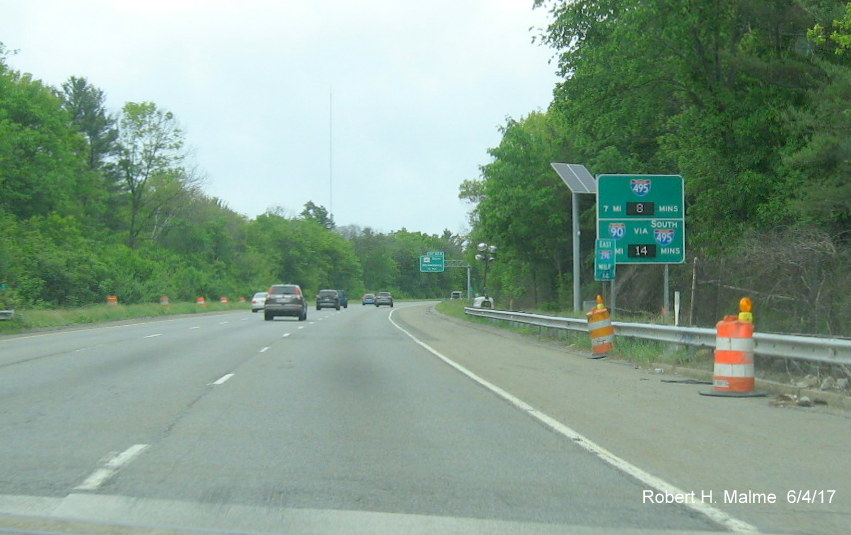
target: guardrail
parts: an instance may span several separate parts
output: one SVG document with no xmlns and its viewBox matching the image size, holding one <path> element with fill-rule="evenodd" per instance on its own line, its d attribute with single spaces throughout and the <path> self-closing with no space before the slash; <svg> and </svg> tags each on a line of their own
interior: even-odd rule
<svg viewBox="0 0 851 535">
<path fill-rule="evenodd" d="M 754 335 L 755 355 L 797 359 L 832 364 L 851 365 L 851 340 L 810 336 L 776 334 L 756 332 Z M 714 348 L 716 343 L 716 329 L 619 322 L 612 322 L 616 336 L 623 336 L 691 346 Z M 588 331 L 586 320 L 519 312 L 465 307 L 465 314 L 497 320 L 548 328 L 584 332 Z"/>
</svg>

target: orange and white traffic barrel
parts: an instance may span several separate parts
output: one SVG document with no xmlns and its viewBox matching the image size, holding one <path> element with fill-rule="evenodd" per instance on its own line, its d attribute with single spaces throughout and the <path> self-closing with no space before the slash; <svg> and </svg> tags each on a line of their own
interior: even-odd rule
<svg viewBox="0 0 851 535">
<path fill-rule="evenodd" d="M 713 390 L 709 392 L 699 392 L 702 395 L 729 397 L 749 397 L 766 396 L 764 392 L 755 392 L 754 358 L 754 329 L 751 299 L 743 298 L 740 302 L 740 315 L 736 316 L 727 316 L 716 325 L 716 342 L 713 385 Z"/>
<path fill-rule="evenodd" d="M 168 296 L 161 296 L 160 299 L 160 304 L 163 306 L 170 306 L 170 301 Z"/>
<path fill-rule="evenodd" d="M 613 350 L 614 334 L 614 329 L 611 323 L 610 312 L 604 307 L 602 296 L 598 295 L 596 307 L 591 311 L 587 313 L 589 334 L 591 339 L 592 347 L 592 355 L 588 358 L 597 359 L 606 357 Z"/>
<path fill-rule="evenodd" d="M 196 303 L 201 306 L 205 306 L 206 305 L 206 301 L 205 297 L 201 296 L 196 299 Z"/>
<path fill-rule="evenodd" d="M 109 305 L 117 305 L 118 303 L 118 297 L 115 295 L 108 295 L 106 299 L 106 303 Z"/>
<path fill-rule="evenodd" d="M 220 299 L 220 303 L 223 304 L 229 304 L 229 300 L 228 297 L 224 296 L 221 296 Z"/>
</svg>

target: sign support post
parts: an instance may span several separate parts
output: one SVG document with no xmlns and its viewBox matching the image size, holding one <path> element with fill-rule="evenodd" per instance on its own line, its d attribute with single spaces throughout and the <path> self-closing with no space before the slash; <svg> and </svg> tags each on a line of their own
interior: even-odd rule
<svg viewBox="0 0 851 535">
<path fill-rule="evenodd" d="M 579 214 L 579 194 L 595 194 L 597 190 L 597 184 L 590 172 L 581 164 L 551 163 L 553 168 L 572 193 L 572 209 L 573 267 L 573 304 L 574 312 L 581 312 L 580 253 L 579 239 L 580 235 Z"/>
</svg>

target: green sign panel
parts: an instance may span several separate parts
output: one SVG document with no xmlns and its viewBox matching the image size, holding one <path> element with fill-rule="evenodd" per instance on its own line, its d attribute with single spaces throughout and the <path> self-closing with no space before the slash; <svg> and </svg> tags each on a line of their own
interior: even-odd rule
<svg viewBox="0 0 851 535">
<path fill-rule="evenodd" d="M 425 256 L 420 256 L 420 272 L 445 272 L 445 257 L 444 252 L 440 251 L 438 252 L 427 252 Z"/>
<path fill-rule="evenodd" d="M 597 239 L 595 247 L 595 281 L 610 281 L 615 279 L 616 265 L 616 243 L 614 239 Z"/>
<path fill-rule="evenodd" d="M 678 175 L 599 175 L 598 180 L 597 207 L 598 239 L 615 240 L 616 264 L 636 263 L 660 264 L 681 263 L 685 262 L 685 216 L 683 178 Z"/>
</svg>

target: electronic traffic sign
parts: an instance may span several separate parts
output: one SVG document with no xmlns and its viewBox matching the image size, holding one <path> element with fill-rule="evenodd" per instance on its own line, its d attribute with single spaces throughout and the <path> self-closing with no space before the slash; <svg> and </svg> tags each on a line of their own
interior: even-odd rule
<svg viewBox="0 0 851 535">
<path fill-rule="evenodd" d="M 685 262 L 685 220 L 683 180 L 681 175 L 599 175 L 597 187 L 597 238 L 615 240 L 616 264 L 636 263 L 665 264 Z"/>
</svg>

